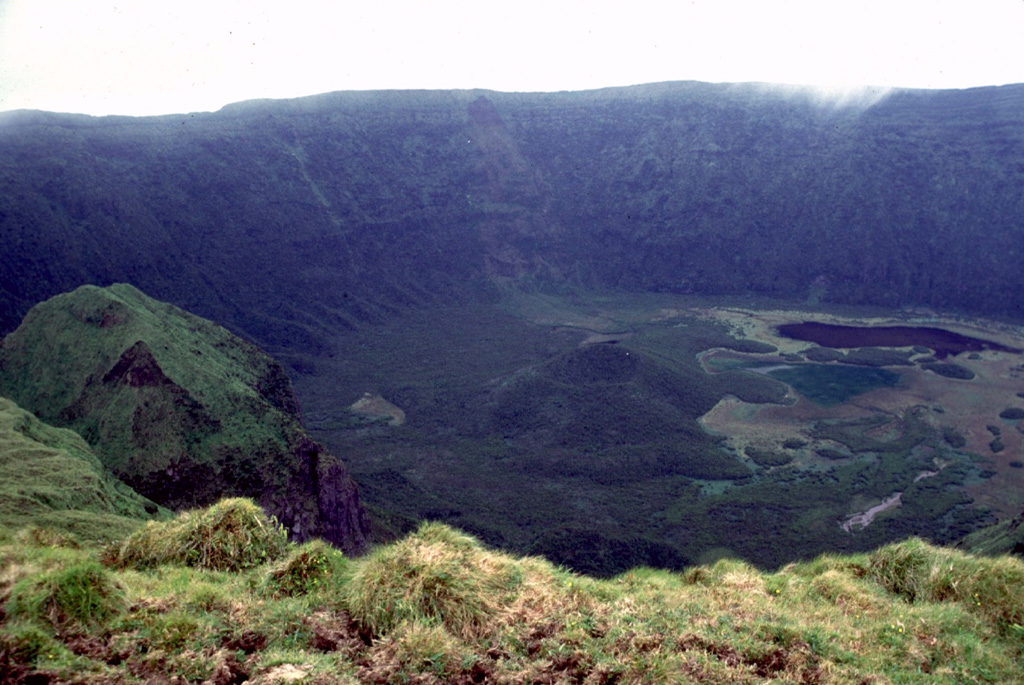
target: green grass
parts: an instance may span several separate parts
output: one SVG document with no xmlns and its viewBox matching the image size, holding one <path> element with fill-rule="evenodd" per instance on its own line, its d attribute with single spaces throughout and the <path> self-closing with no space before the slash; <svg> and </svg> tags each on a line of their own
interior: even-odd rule
<svg viewBox="0 0 1024 685">
<path fill-rule="evenodd" d="M 98 547 L 49 547 L 37 534 L 0 539 L 1 662 L 8 672 L 73 682 L 234 681 L 300 677 L 311 683 L 586 682 L 758 683 L 763 682 L 878 683 L 1021 682 L 1024 563 L 1012 557 L 980 558 L 912 539 L 858 555 L 829 554 L 768 573 L 735 558 L 676 572 L 639 568 L 603 581 L 571 573 L 540 559 L 496 552 L 465 533 L 437 523 L 424 523 L 413 533 L 358 559 L 346 559 L 320 543 L 290 544 L 280 558 L 229 573 L 167 562 L 140 569 L 103 567 L 96 562 Z"/>
<path fill-rule="evenodd" d="M 125 609 L 123 593 L 111 572 L 94 561 L 82 561 L 63 568 L 58 568 L 22 579 L 12 588 L 6 609 L 13 620 L 26 619 L 47 624 L 59 633 L 84 633 L 102 626 Z"/>
<path fill-rule="evenodd" d="M 104 561 L 114 567 L 141 569 L 175 563 L 204 569 L 234 571 L 251 568 L 276 559 L 283 555 L 286 548 L 287 536 L 281 525 L 250 500 L 243 498 L 225 499 L 209 508 L 183 513 L 171 521 L 149 523 L 135 531 L 122 541 L 109 546 L 103 552 Z"/>
<path fill-rule="evenodd" d="M 0 397 L 0 520 L 15 528 L 32 525 L 93 541 L 105 541 L 122 537 L 146 520 L 169 517 L 170 513 L 134 492 L 107 472 L 86 442 L 77 433 L 46 424 L 8 399 Z"/>
</svg>

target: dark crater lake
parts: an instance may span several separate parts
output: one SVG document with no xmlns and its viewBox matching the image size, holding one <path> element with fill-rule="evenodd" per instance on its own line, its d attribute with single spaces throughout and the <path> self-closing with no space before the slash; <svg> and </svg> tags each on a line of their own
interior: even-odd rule
<svg viewBox="0 0 1024 685">
<path fill-rule="evenodd" d="M 936 358 L 942 359 L 962 353 L 988 350 L 1021 353 L 1020 349 L 1006 346 L 990 341 L 964 335 L 938 328 L 906 326 L 859 327 L 828 324 L 817 322 L 803 322 L 780 325 L 777 330 L 782 336 L 792 339 L 812 342 L 824 347 L 837 348 L 925 346 L 933 350 Z"/>
</svg>

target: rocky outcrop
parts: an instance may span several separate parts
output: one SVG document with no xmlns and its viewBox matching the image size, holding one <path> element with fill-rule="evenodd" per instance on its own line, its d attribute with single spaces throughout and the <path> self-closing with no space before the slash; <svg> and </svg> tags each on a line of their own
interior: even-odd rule
<svg viewBox="0 0 1024 685">
<path fill-rule="evenodd" d="M 284 370 L 267 355 L 219 326 L 147 297 L 131 286 L 118 285 L 107 288 L 84 287 L 36 306 L 0 349 L 0 390 L 46 420 L 77 431 L 86 438 L 106 467 L 141 494 L 174 510 L 208 505 L 226 496 L 251 496 L 279 519 L 296 541 L 320 536 L 351 554 L 364 551 L 368 526 L 356 489 L 341 462 L 307 436 L 300 423 L 297 402 Z"/>
</svg>

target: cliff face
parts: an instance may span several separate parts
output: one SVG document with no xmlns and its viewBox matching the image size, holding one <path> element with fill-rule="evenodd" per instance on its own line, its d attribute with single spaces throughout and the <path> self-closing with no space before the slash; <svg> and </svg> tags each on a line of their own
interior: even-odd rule
<svg viewBox="0 0 1024 685">
<path fill-rule="evenodd" d="M 87 117 L 16 111 L 0 119 L 0 331 L 12 329 L 32 304 L 85 283 L 132 282 L 144 291 L 251 336 L 272 353 L 284 348 L 323 352 L 335 332 L 386 318 L 396 310 L 487 293 L 491 282 L 547 283 L 706 294 L 747 293 L 831 302 L 916 305 L 1018 316 L 1018 304 L 1005 294 L 1024 288 L 1019 256 L 1024 204 L 1024 86 L 952 91 L 897 91 L 868 108 L 817 104 L 812 97 L 754 86 L 677 83 L 580 93 L 510 94 L 476 91 L 340 93 L 289 101 L 241 103 L 216 113 L 145 118 Z"/>
<path fill-rule="evenodd" d="M 294 540 L 320 536 L 352 553 L 365 548 L 367 526 L 356 489 L 339 460 L 307 437 L 301 425 L 297 404 L 284 371 L 274 360 L 219 326 L 149 298 L 131 286 L 117 285 L 104 289 L 88 286 L 33 307 L 20 328 L 6 337 L 0 350 L 0 391 L 46 420 L 83 434 L 107 468 L 141 494 L 174 510 L 208 505 L 225 496 L 247 496 L 255 499 L 286 526 Z"/>
</svg>

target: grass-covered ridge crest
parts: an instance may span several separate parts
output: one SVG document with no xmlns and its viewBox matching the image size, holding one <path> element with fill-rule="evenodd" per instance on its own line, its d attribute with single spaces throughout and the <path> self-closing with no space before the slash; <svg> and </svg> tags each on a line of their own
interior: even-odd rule
<svg viewBox="0 0 1024 685">
<path fill-rule="evenodd" d="M 53 547 L 43 533 L 0 538 L 0 674 L 13 682 L 33 677 L 65 682 L 280 682 L 289 677 L 312 683 L 822 683 L 882 683 L 1022 682 L 1024 563 L 1013 557 L 982 558 L 911 539 L 864 554 L 830 554 L 768 572 L 733 558 L 679 572 L 639 568 L 606 580 L 573 574 L 540 558 L 515 556 L 489 549 L 470 535 L 440 523 L 423 523 L 415 532 L 353 560 L 318 542 L 286 543 L 263 561 L 240 562 L 229 552 L 204 553 L 207 559 L 232 558 L 232 564 L 184 565 L 191 556 L 173 531 L 202 531 L 224 547 L 269 526 L 250 501 L 229 500 L 207 509 L 182 514 L 172 523 L 147 525 L 121 544 L 124 550 L 145 540 L 146 561 L 100 566 L 97 547 Z M 240 518 L 253 526 L 214 525 Z"/>
<path fill-rule="evenodd" d="M 224 497 L 251 497 L 277 517 L 298 541 L 320 536 L 352 553 L 364 549 L 367 529 L 356 489 L 341 462 L 308 437 L 302 425 L 294 392 L 284 368 L 264 351 L 217 324 L 150 297 L 126 283 L 106 287 L 84 286 L 37 304 L 0 346 L 0 392 L 48 423 L 77 431 L 106 469 L 137 492 L 174 511 L 213 504 Z"/>
</svg>

